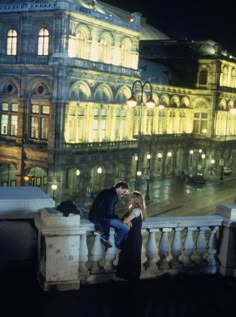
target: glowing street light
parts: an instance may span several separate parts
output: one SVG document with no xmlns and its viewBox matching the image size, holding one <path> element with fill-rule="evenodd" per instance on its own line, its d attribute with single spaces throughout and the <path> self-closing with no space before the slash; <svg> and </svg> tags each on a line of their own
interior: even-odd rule
<svg viewBox="0 0 236 317">
<path fill-rule="evenodd" d="M 77 177 L 78 176 L 80 175 L 80 170 L 78 168 L 75 173 Z"/>
</svg>

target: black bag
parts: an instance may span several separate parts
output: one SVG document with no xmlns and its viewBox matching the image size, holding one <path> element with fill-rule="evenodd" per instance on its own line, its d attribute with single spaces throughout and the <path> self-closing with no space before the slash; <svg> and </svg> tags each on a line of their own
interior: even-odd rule
<svg viewBox="0 0 236 317">
<path fill-rule="evenodd" d="M 62 212 L 64 217 L 68 217 L 70 213 L 80 215 L 80 209 L 75 205 L 73 201 L 71 201 L 67 200 L 69 201 L 64 201 L 59 204 L 56 208 L 58 210 Z"/>
</svg>

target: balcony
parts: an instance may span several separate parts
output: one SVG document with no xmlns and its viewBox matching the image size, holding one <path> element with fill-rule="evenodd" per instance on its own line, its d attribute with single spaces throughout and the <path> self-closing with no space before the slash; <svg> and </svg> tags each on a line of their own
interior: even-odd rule
<svg viewBox="0 0 236 317">
<path fill-rule="evenodd" d="M 115 247 L 105 250 L 100 241 L 99 235 L 95 233 L 93 224 L 77 215 L 71 215 L 66 218 L 55 212 L 54 208 L 45 206 L 41 203 L 43 208 L 37 211 L 28 212 L 22 217 L 22 211 L 13 213 L 8 209 L 6 213 L 1 213 L 0 230 L 1 240 L 1 273 L 2 291 L 1 295 L 25 305 L 24 316 L 36 315 L 41 316 L 130 316 L 131 312 L 137 316 L 197 316 L 235 316 L 236 308 L 234 301 L 236 286 L 235 275 L 236 271 L 235 250 L 236 204 L 217 206 L 215 214 L 207 216 L 181 217 L 149 217 L 143 224 L 142 272 L 140 282 L 136 285 L 131 285 L 125 281 L 118 280 L 115 276 L 117 257 L 117 251 Z M 114 247 L 114 230 L 110 236 L 110 241 Z M 8 307 L 9 314 L 16 306 L 12 305 Z M 27 196 L 20 205 L 27 205 Z M 35 207 L 30 194 L 31 206 Z M 9 301 L 3 301 L 3 308 Z M 51 206 L 51 200 L 46 202 Z M 0 203 L 6 209 L 6 204 Z M 17 198 L 19 206 L 19 194 Z M 126 304 L 122 305 L 123 300 Z"/>
</svg>

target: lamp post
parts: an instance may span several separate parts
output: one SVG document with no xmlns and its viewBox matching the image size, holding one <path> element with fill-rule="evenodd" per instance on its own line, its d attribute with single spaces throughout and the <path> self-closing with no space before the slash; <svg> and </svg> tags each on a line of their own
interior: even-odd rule
<svg viewBox="0 0 236 317">
<path fill-rule="evenodd" d="M 103 171 L 102 167 L 98 167 L 97 169 L 97 173 L 99 178 L 99 190 L 101 190 L 102 184 L 102 175 Z"/>
<path fill-rule="evenodd" d="M 147 167 L 146 178 L 147 183 L 146 186 L 146 190 L 145 199 L 148 200 L 150 199 L 149 189 L 150 173 L 150 166 L 151 154 L 147 154 L 148 168 Z"/>
<path fill-rule="evenodd" d="M 138 125 L 137 154 L 136 160 L 135 181 L 135 188 L 137 191 L 138 187 L 138 177 L 142 174 L 140 170 L 139 171 L 140 165 L 140 148 L 142 129 L 141 130 L 142 124 L 142 110 L 144 103 L 143 99 L 145 86 L 148 86 L 150 91 L 150 96 L 147 101 L 145 105 L 149 108 L 153 108 L 155 106 L 155 102 L 152 98 L 152 86 L 150 82 L 146 80 L 143 84 L 141 80 L 135 80 L 132 86 L 131 95 L 131 97 L 127 100 L 127 104 L 132 107 L 134 107 L 137 105 L 137 101 L 135 97 L 134 90 L 135 92 L 135 87 L 139 85 L 141 94 L 140 97 L 140 102 L 141 106 L 139 110 L 139 121 Z M 149 198 L 149 178 L 150 178 L 147 174 L 147 184 L 146 193 L 145 197 Z M 150 168 L 148 172 L 149 174 L 150 172 Z"/>
<path fill-rule="evenodd" d="M 230 130 L 228 126 L 228 122 L 230 115 L 235 115 L 236 113 L 236 106 L 234 105 L 235 106 L 226 111 L 226 121 L 225 130 L 224 141 L 226 144 L 227 140 L 227 136 L 231 134 L 230 133 L 229 134 L 228 129 Z M 223 153 L 222 152 L 222 157 L 219 162 L 220 172 L 220 181 L 223 182 L 224 178 L 224 168 L 225 162 Z"/>
</svg>

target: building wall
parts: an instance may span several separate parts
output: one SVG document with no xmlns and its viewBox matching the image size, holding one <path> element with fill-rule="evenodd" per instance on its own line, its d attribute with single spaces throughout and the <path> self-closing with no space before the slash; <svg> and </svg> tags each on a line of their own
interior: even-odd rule
<svg viewBox="0 0 236 317">
<path fill-rule="evenodd" d="M 2 33 L 0 40 L 0 103 L 1 107 L 0 160 L 0 185 L 19 185 L 30 184 L 41 187 L 59 201 L 68 198 L 81 201 L 91 198 L 100 189 L 105 186 L 112 186 L 116 181 L 123 179 L 132 183 L 135 177 L 135 159 L 138 144 L 140 148 L 140 165 L 144 180 L 148 172 L 152 180 L 159 177 L 177 175 L 183 171 L 190 173 L 202 172 L 210 173 L 214 159 L 216 169 L 220 167 L 220 161 L 234 168 L 236 164 L 234 150 L 236 127 L 236 118 L 229 110 L 233 108 L 235 103 L 234 63 L 221 60 L 199 60 L 199 70 L 196 80 L 196 89 L 183 88 L 151 82 L 152 96 L 156 104 L 155 109 L 146 109 L 145 104 L 150 95 L 150 86 L 136 87 L 132 92 L 132 85 L 137 80 L 142 80 L 138 68 L 140 28 L 140 19 L 137 14 L 134 24 L 114 18 L 108 21 L 107 16 L 91 10 L 53 8 L 47 4 L 46 9 L 27 6 L 15 13 L 10 4 L 8 12 L 0 12 L 0 22 Z M 139 101 L 143 97 L 144 104 L 131 109 L 127 104 L 127 100 L 133 92 Z M 9 50 L 9 43 L 16 46 L 16 52 Z M 136 142 L 140 133 L 141 143 Z"/>
</svg>

